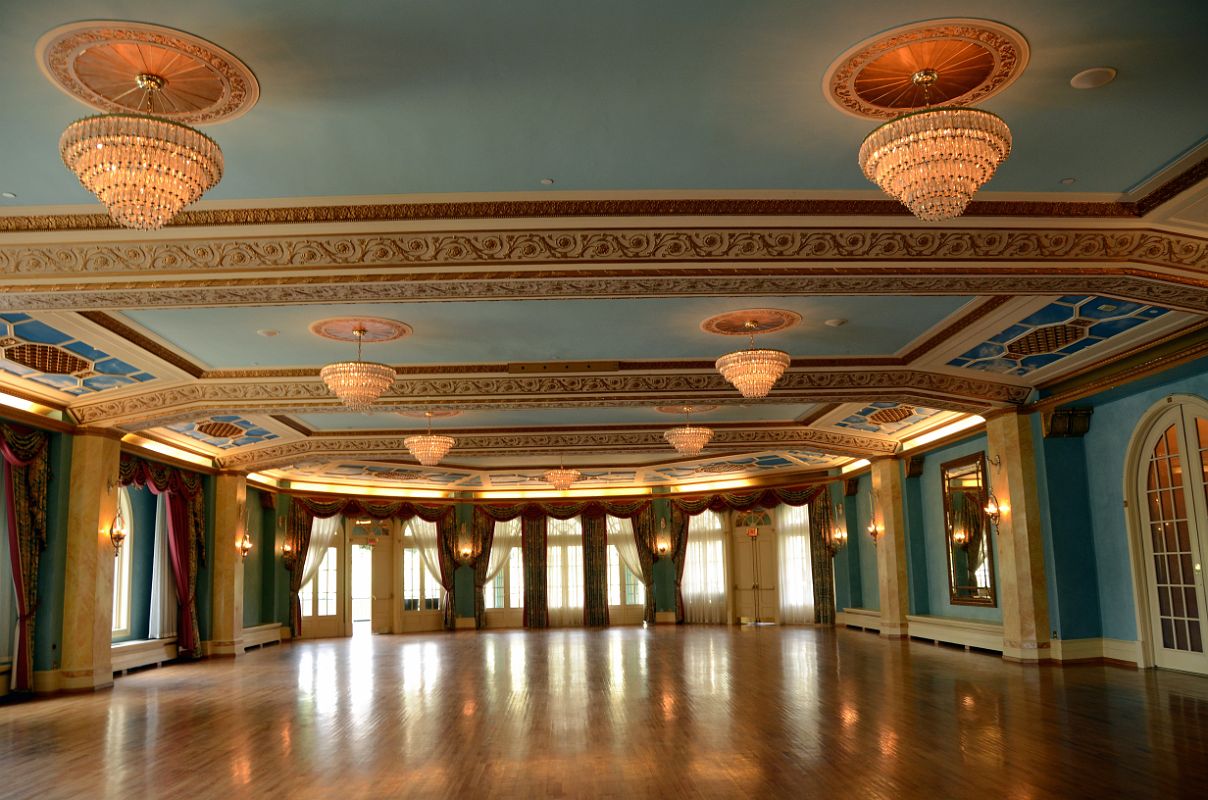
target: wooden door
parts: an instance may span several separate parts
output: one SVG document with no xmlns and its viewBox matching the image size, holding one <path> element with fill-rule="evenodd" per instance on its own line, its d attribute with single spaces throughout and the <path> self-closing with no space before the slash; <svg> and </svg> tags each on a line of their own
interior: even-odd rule
<svg viewBox="0 0 1208 800">
<path fill-rule="evenodd" d="M 735 615 L 740 622 L 777 622 L 779 617 L 779 598 L 776 585 L 778 572 L 775 532 L 771 526 L 735 527 L 732 542 L 734 602 Z"/>
</svg>

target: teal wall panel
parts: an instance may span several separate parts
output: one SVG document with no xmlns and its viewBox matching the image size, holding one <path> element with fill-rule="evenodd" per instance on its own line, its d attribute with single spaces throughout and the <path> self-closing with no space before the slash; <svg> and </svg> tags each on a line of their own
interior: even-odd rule
<svg viewBox="0 0 1208 800">
<path fill-rule="evenodd" d="M 1140 419 L 1150 407 L 1170 394 L 1192 394 L 1208 398 L 1208 373 L 1203 372 L 1207 363 L 1202 359 L 1160 376 L 1102 394 L 1078 404 L 1095 406 L 1090 430 L 1083 439 L 1090 518 L 1093 531 L 1095 574 L 1100 599 L 1101 636 L 1135 641 L 1137 634 L 1127 530 L 1123 508 L 1124 463 L 1130 439 Z"/>
<path fill-rule="evenodd" d="M 475 569 L 467 565 L 461 565 L 454 571 L 454 587 L 456 616 L 474 618 L 475 595 L 474 582 Z"/>
<path fill-rule="evenodd" d="M 942 490 L 941 465 L 946 462 L 986 450 L 986 435 L 980 434 L 968 439 L 926 453 L 922 477 L 918 478 L 920 491 L 930 615 L 995 622 L 1002 622 L 1001 607 L 954 605 L 950 600 L 948 573 L 948 561 Z M 996 588 L 999 584 L 998 541 L 995 533 L 992 540 Z M 987 481 L 994 467 L 987 463 Z"/>
<path fill-rule="evenodd" d="M 253 545 L 243 563 L 243 626 L 248 627 L 254 626 L 260 623 L 263 606 L 263 561 L 272 557 L 271 549 L 266 548 L 262 532 L 262 524 L 263 510 L 260 506 L 260 492 L 250 486 L 247 490 L 246 503 L 247 510 L 246 523 L 246 531 Z"/>
<path fill-rule="evenodd" d="M 71 438 L 68 434 L 50 433 L 49 454 L 51 475 L 48 483 L 47 544 L 41 555 L 38 579 L 38 605 L 35 620 L 34 671 L 49 671 L 60 667 L 65 589 L 68 498 L 70 489 Z"/>
<path fill-rule="evenodd" d="M 861 607 L 862 599 L 860 577 L 859 549 L 855 541 L 856 534 L 854 508 L 850 498 L 844 496 L 844 481 L 840 480 L 829 487 L 832 494 L 832 502 L 835 509 L 843 509 L 843 522 L 847 527 L 849 543 L 837 552 L 833 560 L 836 609 Z M 836 511 L 836 524 L 839 520 L 838 511 Z"/>
<path fill-rule="evenodd" d="M 876 547 L 867 530 L 871 517 L 871 474 L 865 474 L 858 479 L 858 487 L 856 496 L 849 498 L 854 506 L 854 519 L 856 524 L 854 529 L 849 528 L 849 544 L 854 541 L 858 551 L 860 577 L 862 608 L 874 610 L 879 610 L 879 596 L 876 551 Z"/>
<path fill-rule="evenodd" d="M 654 562 L 653 569 L 653 579 L 656 611 L 662 612 L 675 611 L 676 604 L 675 595 L 675 567 L 670 557 L 664 557 Z"/>
<path fill-rule="evenodd" d="M 930 605 L 926 545 L 926 530 L 923 514 L 923 496 L 920 477 L 909 478 L 905 476 L 905 462 L 901 466 L 903 482 L 903 514 L 906 528 L 905 535 L 905 546 L 907 561 L 908 593 L 910 613 L 923 615 L 930 614 Z"/>
</svg>

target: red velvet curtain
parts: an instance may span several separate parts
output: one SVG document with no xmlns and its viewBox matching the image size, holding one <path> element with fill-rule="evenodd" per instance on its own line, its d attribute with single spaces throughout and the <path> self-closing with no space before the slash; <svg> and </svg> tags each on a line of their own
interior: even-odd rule
<svg viewBox="0 0 1208 800">
<path fill-rule="evenodd" d="M 0 424 L 0 452 L 3 456 L 3 477 L 6 501 L 4 510 L 8 522 L 10 556 L 18 616 L 18 638 L 13 656 L 14 686 L 18 691 L 32 690 L 34 629 L 37 606 L 37 587 L 40 556 L 46 544 L 46 522 L 47 488 L 49 480 L 49 437 L 47 433 L 16 425 Z"/>
<path fill-rule="evenodd" d="M 201 656 L 196 596 L 198 565 L 205 562 L 204 484 L 200 475 L 123 453 L 119 465 L 119 479 L 122 485 L 147 486 L 154 494 L 164 494 L 167 502 L 169 556 L 178 598 L 178 655 L 183 658 Z"/>
</svg>

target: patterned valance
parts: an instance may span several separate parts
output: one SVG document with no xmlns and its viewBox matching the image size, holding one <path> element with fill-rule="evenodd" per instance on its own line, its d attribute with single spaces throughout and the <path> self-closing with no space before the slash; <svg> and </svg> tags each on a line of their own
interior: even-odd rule
<svg viewBox="0 0 1208 800">
<path fill-rule="evenodd" d="M 326 518 L 341 514 L 347 517 L 365 516 L 376 519 L 397 518 L 401 520 L 407 520 L 417 516 L 425 521 L 438 522 L 453 511 L 453 504 L 428 506 L 416 504 L 406 501 L 377 502 L 358 498 L 345 498 L 323 499 L 294 495 L 293 500 L 307 510 L 313 517 Z"/>
<path fill-rule="evenodd" d="M 200 497 L 203 492 L 203 477 L 197 473 L 146 459 L 127 453 L 122 453 L 119 464 L 119 481 L 121 485 L 149 486 L 159 493 L 171 490 L 180 492 L 189 498 Z"/>
</svg>

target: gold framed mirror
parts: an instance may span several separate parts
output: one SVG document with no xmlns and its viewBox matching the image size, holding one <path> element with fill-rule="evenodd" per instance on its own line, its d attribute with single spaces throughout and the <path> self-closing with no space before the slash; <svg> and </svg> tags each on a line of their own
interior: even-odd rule
<svg viewBox="0 0 1208 800">
<path fill-rule="evenodd" d="M 950 596 L 950 603 L 958 605 L 996 606 L 993 548 L 993 528 L 984 509 L 987 503 L 986 462 L 983 452 L 943 463 L 941 469 Z"/>
</svg>

